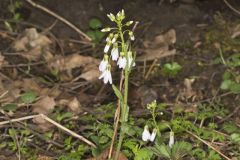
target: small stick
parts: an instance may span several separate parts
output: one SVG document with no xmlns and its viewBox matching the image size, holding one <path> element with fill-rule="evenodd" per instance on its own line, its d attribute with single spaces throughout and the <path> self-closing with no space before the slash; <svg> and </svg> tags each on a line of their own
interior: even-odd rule
<svg viewBox="0 0 240 160">
<path fill-rule="evenodd" d="M 155 59 L 149 69 L 145 77 L 143 78 L 146 80 L 147 80 L 154 67 L 157 62 L 157 59 Z M 145 61 L 144 60 L 144 62 L 145 62 Z"/>
<path fill-rule="evenodd" d="M 49 14 L 58 19 L 62 22 L 64 23 L 74 30 L 89 41 L 91 41 L 91 38 L 87 35 L 74 25 L 64 18 L 57 14 L 51 11 L 43 6 L 36 3 L 31 0 L 24 0 L 27 2 L 32 5 L 32 6 L 37 8 Z"/>
<path fill-rule="evenodd" d="M 18 118 L 10 120 L 0 122 L 0 126 L 6 124 L 14 122 L 17 122 L 29 119 L 32 119 L 40 116 L 41 117 L 45 120 L 56 126 L 61 129 L 65 131 L 71 135 L 77 138 L 91 146 L 95 148 L 96 148 L 96 145 L 91 142 L 82 136 L 72 131 L 58 123 L 51 119 L 46 116 L 47 115 L 41 114 L 37 114 L 39 115 L 34 115 Z"/>
<path fill-rule="evenodd" d="M 115 113 L 115 121 L 114 132 L 111 143 L 109 151 L 108 158 L 110 159 L 112 155 L 113 147 L 114 143 L 117 133 L 118 126 L 120 118 L 121 107 L 120 104 L 121 106 L 120 100 L 118 100 L 117 109 Z M 119 89 L 120 87 L 120 91 L 122 91 L 122 88 L 124 76 L 123 71 L 122 70 L 121 76 L 120 83 Z"/>
<path fill-rule="evenodd" d="M 223 157 L 228 160 L 231 160 L 231 158 L 230 158 L 223 154 L 223 153 L 213 146 L 208 142 L 202 139 L 198 136 L 191 132 L 187 130 L 185 131 L 188 133 L 202 142 L 215 151 Z"/>
<path fill-rule="evenodd" d="M 223 0 L 224 2 L 231 10 L 240 15 L 240 11 L 234 8 L 227 0 Z"/>
</svg>

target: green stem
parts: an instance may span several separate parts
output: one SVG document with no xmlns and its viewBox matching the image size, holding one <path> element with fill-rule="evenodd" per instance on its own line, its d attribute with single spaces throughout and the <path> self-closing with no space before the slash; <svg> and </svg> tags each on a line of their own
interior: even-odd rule
<svg viewBox="0 0 240 160">
<path fill-rule="evenodd" d="M 122 127 L 126 122 L 124 113 L 125 115 L 127 110 L 128 96 L 128 84 L 129 70 L 128 65 L 129 67 L 128 63 L 127 52 L 124 39 L 122 29 L 122 24 L 120 23 L 118 23 L 119 32 L 122 43 L 122 50 L 125 54 L 127 62 L 125 67 L 124 74 L 125 78 L 124 76 L 124 100 L 122 109 L 121 114 L 121 125 L 119 138 L 117 150 L 115 158 L 115 160 L 118 160 L 118 158 L 121 148 L 124 137 L 124 133 L 125 134 L 123 130 L 122 131 Z"/>
</svg>

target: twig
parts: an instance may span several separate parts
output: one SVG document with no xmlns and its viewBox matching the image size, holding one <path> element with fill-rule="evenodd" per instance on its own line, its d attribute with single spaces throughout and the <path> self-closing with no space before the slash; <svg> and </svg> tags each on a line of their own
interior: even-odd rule
<svg viewBox="0 0 240 160">
<path fill-rule="evenodd" d="M 111 143 L 110 147 L 109 152 L 108 158 L 110 159 L 112 155 L 113 147 L 115 139 L 117 134 L 118 126 L 120 118 L 121 106 L 120 99 L 118 100 L 117 109 L 115 113 L 115 119 L 114 132 Z M 123 71 L 122 71 L 121 75 L 120 84 L 119 89 L 120 87 L 120 93 L 122 90 L 122 88 L 124 76 Z"/>
<path fill-rule="evenodd" d="M 57 14 L 51 11 L 43 6 L 36 3 L 31 0 L 24 0 L 27 2 L 32 5 L 32 6 L 37 8 L 49 14 L 58 19 L 62 22 L 64 23 L 74 30 L 89 41 L 91 41 L 91 38 L 87 35 L 74 25 L 64 18 Z"/>
<path fill-rule="evenodd" d="M 95 148 L 96 148 L 96 145 L 91 142 L 82 136 L 72 131 L 58 123 L 51 119 L 46 116 L 47 115 L 41 114 L 37 114 L 39 115 L 34 115 L 18 118 L 10 120 L 0 122 L 0 126 L 6 124 L 14 122 L 17 122 L 29 119 L 32 119 L 40 116 L 41 117 L 45 120 L 56 126 L 61 129 L 65 131 L 71 135 L 77 138 L 91 146 Z"/>
<path fill-rule="evenodd" d="M 228 160 L 231 160 L 231 158 L 230 158 L 223 154 L 223 153 L 213 146 L 208 142 L 204 140 L 198 136 L 191 132 L 187 130 L 185 131 L 188 133 L 202 142 L 215 151 L 223 157 Z"/>
<path fill-rule="evenodd" d="M 146 80 L 147 80 L 149 76 L 152 71 L 158 60 L 156 58 L 151 65 L 145 77 L 143 78 Z M 145 62 L 145 61 L 144 60 L 144 62 Z"/>
<path fill-rule="evenodd" d="M 227 0 L 223 0 L 224 2 L 231 10 L 240 15 L 240 11 L 234 8 Z"/>
</svg>

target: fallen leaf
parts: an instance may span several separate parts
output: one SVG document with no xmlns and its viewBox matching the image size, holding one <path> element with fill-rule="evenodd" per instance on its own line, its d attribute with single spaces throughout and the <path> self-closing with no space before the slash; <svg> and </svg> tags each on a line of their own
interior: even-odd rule
<svg viewBox="0 0 240 160">
<path fill-rule="evenodd" d="M 32 105 L 33 109 L 34 114 L 35 113 L 39 113 L 47 115 L 48 114 L 52 112 L 56 104 L 56 103 L 53 97 L 46 96 L 44 97 L 36 102 L 36 103 Z"/>
<path fill-rule="evenodd" d="M 89 82 L 96 80 L 97 80 L 100 75 L 100 73 L 98 69 L 98 67 L 96 67 L 96 68 L 85 72 L 80 75 L 79 78 L 85 79 L 87 81 L 91 81 Z"/>
<path fill-rule="evenodd" d="M 34 104 L 32 105 L 33 109 L 33 112 L 36 113 L 47 115 L 52 112 L 56 104 L 56 103 L 53 97 L 45 96 Z M 45 120 L 40 116 L 39 116 L 33 119 L 34 124 L 35 123 L 39 125 L 38 126 L 43 132 L 48 131 L 53 127 L 53 125 L 47 121 Z"/>
<path fill-rule="evenodd" d="M 64 70 L 66 74 L 60 76 L 62 80 L 67 80 L 72 79 L 72 69 L 81 67 L 83 68 L 82 72 L 78 77 L 73 80 L 74 81 L 79 80 L 77 79 L 82 78 L 88 81 L 92 81 L 97 79 L 98 78 L 100 74 L 98 70 L 98 65 L 100 64 L 100 60 L 89 56 L 84 56 L 76 54 L 71 55 L 62 57 L 57 57 L 48 64 L 49 69 L 51 70 L 60 71 L 60 73 L 65 73 L 63 72 Z"/>
<path fill-rule="evenodd" d="M 150 61 L 157 59 L 160 59 L 166 57 L 171 56 L 176 54 L 176 50 L 175 49 L 168 51 L 170 50 L 166 50 L 163 48 L 159 49 L 147 49 L 145 50 L 146 54 L 143 55 L 138 57 L 137 59 L 136 57 L 136 60 L 137 62 Z"/>
<path fill-rule="evenodd" d="M 82 109 L 81 107 L 81 104 L 80 103 L 76 97 L 75 97 L 67 104 L 69 105 L 67 105 L 71 112 L 76 115 L 84 111 Z"/>
<path fill-rule="evenodd" d="M 169 50 L 169 45 L 176 43 L 176 33 L 174 29 L 172 29 L 170 30 L 164 34 L 159 35 L 155 37 L 153 41 L 148 41 L 150 40 L 144 41 L 145 50 L 144 48 L 144 50 L 145 54 L 142 55 L 137 57 L 136 60 L 137 61 L 141 62 L 144 61 L 151 61 L 157 59 L 158 59 L 176 54 L 176 50 L 175 49 Z"/>
<path fill-rule="evenodd" d="M 20 55 L 26 58 L 31 61 L 34 60 L 39 60 L 41 57 L 48 58 L 44 60 L 49 60 L 49 57 L 53 57 L 49 51 L 49 45 L 53 42 L 45 35 L 37 32 L 36 28 L 29 28 L 28 30 L 27 28 L 21 37 L 22 38 L 17 39 L 13 45 L 13 49 L 16 51 L 20 52 L 24 52 L 20 54 Z"/>
</svg>

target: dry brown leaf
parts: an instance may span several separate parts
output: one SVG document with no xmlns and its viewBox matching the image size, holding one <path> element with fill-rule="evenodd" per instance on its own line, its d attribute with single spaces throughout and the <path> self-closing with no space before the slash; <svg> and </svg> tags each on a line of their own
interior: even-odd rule
<svg viewBox="0 0 240 160">
<path fill-rule="evenodd" d="M 84 79 L 87 81 L 92 81 L 97 80 L 100 75 L 100 73 L 98 69 L 98 67 L 95 68 L 97 69 L 93 69 L 83 73 L 78 77 Z"/>
<path fill-rule="evenodd" d="M 60 75 L 60 79 L 64 81 L 71 80 L 72 78 L 72 69 L 80 67 L 83 67 L 83 70 L 81 75 L 74 79 L 74 81 L 79 80 L 77 79 L 82 78 L 88 81 L 92 81 L 97 79 L 99 77 L 100 73 L 98 70 L 98 66 L 100 62 L 100 60 L 94 58 L 89 56 L 83 56 L 76 54 L 72 54 L 74 55 L 71 55 L 63 57 L 59 57 L 48 64 L 50 70 L 56 70 L 61 72 L 66 71 L 67 74 L 64 74 Z"/>
<path fill-rule="evenodd" d="M 35 113 L 44 114 L 46 115 L 52 112 L 56 104 L 55 100 L 54 99 L 54 98 L 47 96 L 44 97 L 36 102 L 32 107 L 33 107 L 33 112 Z M 34 124 L 35 123 L 39 125 L 37 126 L 43 131 L 48 131 L 54 126 L 48 122 L 40 116 L 39 116 L 33 119 Z"/>
<path fill-rule="evenodd" d="M 169 50 L 169 45 L 176 43 L 176 33 L 174 29 L 172 29 L 170 30 L 164 34 L 159 35 L 155 37 L 153 41 L 148 41 L 148 40 L 144 42 L 144 45 L 146 49 L 144 50 L 145 54 L 142 55 L 137 58 L 136 61 L 149 61 L 162 58 L 168 56 L 170 56 L 176 54 L 176 50 L 175 49 Z"/>
<path fill-rule="evenodd" d="M 143 55 L 138 57 L 137 59 L 136 57 L 136 61 L 140 62 L 147 61 L 151 61 L 156 59 L 160 59 L 166 57 L 171 56 L 176 54 L 176 49 L 170 50 L 166 50 L 163 48 L 159 48 L 161 49 L 147 49 L 145 50 L 146 54 Z"/>
<path fill-rule="evenodd" d="M 46 96 L 36 102 L 32 107 L 33 107 L 33 112 L 38 113 L 44 114 L 46 115 L 52 112 L 56 104 L 56 103 L 53 97 Z"/>
<path fill-rule="evenodd" d="M 69 105 L 67 105 L 71 112 L 74 112 L 72 113 L 76 115 L 84 111 L 82 110 L 81 105 L 80 103 L 76 97 L 75 97 L 67 104 Z"/>
<path fill-rule="evenodd" d="M 52 43 L 50 39 L 46 36 L 42 34 L 37 32 L 36 28 L 28 28 L 30 29 L 26 29 L 23 35 L 20 39 L 17 39 L 13 45 L 13 49 L 16 51 L 20 52 L 20 51 L 24 53 L 20 54 L 22 56 L 26 58 L 31 61 L 32 60 L 39 60 L 42 56 L 48 59 L 45 60 L 49 60 L 49 56 L 50 57 L 53 57 L 49 51 L 49 45 Z"/>
<path fill-rule="evenodd" d="M 99 65 L 100 61 L 100 60 L 94 58 L 89 56 L 84 56 L 76 54 L 72 54 L 74 55 L 71 55 L 63 57 L 59 57 L 54 60 L 51 62 L 49 64 L 50 69 L 56 69 L 60 71 L 70 70 L 79 67 L 87 67 L 85 66 L 91 64 Z"/>
</svg>

